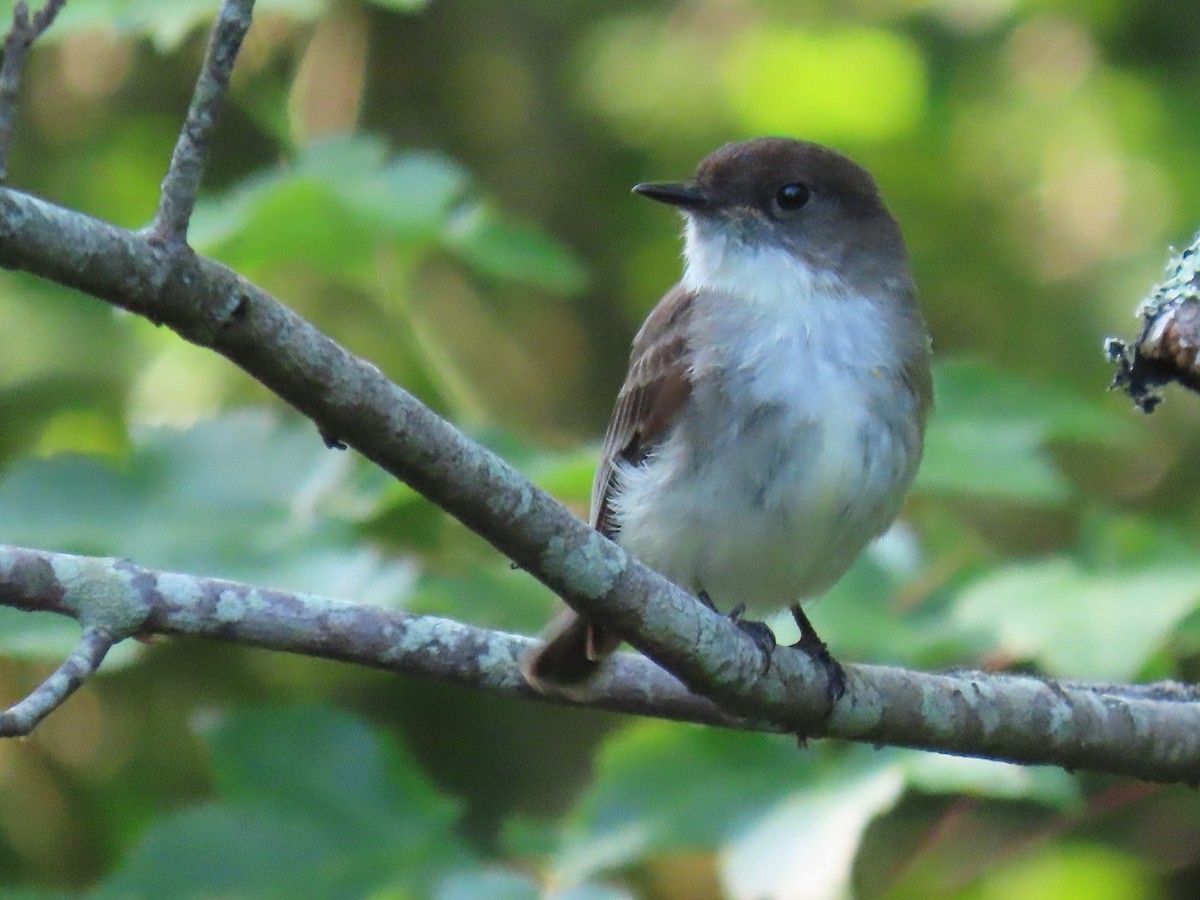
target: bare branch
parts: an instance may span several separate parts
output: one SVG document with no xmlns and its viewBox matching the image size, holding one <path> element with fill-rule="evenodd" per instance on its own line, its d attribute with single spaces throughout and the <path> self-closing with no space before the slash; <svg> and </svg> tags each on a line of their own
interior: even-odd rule
<svg viewBox="0 0 1200 900">
<path fill-rule="evenodd" d="M 210 145 L 237 56 L 251 23 L 254 0 L 224 0 L 210 36 L 206 54 L 187 114 L 166 175 L 162 183 L 160 201 L 150 232 L 154 239 L 164 242 L 184 241 L 210 151 Z"/>
<path fill-rule="evenodd" d="M 93 641 L 111 641 L 110 634 L 185 634 L 356 663 L 521 698 L 563 703 L 568 700 L 535 694 L 522 680 L 517 662 L 533 643 L 529 638 L 485 630 L 443 619 L 225 581 L 147 570 L 125 560 L 93 558 L 0 546 L 0 603 L 26 610 L 53 612 L 92 622 Z M 1168 682 L 1152 685 L 1121 686 L 1054 683 L 1027 677 L 968 672 L 933 675 L 880 666 L 847 666 L 853 701 L 839 705 L 825 730 L 829 736 L 857 740 L 1134 775 L 1145 779 L 1194 781 L 1200 774 L 1200 708 L 1195 687 Z M 574 701 L 602 710 L 675 719 L 744 730 L 786 731 L 775 723 L 729 715 L 641 656 L 620 653 L 605 664 L 588 697 Z M 0 715 L 0 734 L 25 733 L 96 667 L 107 646 L 82 645 L 48 685 L 63 676 L 66 688 L 45 687 L 5 716 L 18 716 L 23 731 Z"/>
<path fill-rule="evenodd" d="M 48 0 L 43 8 L 31 17 L 27 3 L 21 0 L 14 5 L 12 26 L 3 41 L 3 60 L 0 64 L 0 182 L 7 177 L 7 168 L 14 128 L 16 106 L 25 58 L 34 41 L 50 27 L 67 0 Z"/>
<path fill-rule="evenodd" d="M 106 629 L 99 627 L 90 627 L 84 629 L 77 645 L 66 661 L 29 696 L 0 714 L 0 737 L 24 736 L 29 734 L 48 714 L 57 708 L 96 670 L 115 641 Z"/>
<path fill-rule="evenodd" d="M 184 634 L 350 662 L 472 687 L 520 698 L 567 702 L 541 696 L 527 686 L 519 673 L 518 660 L 535 642 L 529 638 L 486 630 L 444 619 L 213 579 L 146 570 L 126 560 L 84 557 L 0 545 L 0 603 L 28 611 L 50 612 L 94 622 L 100 614 L 107 616 L 105 634 Z M 750 722 L 724 713 L 710 701 L 689 692 L 673 677 L 641 656 L 624 654 L 602 673 L 586 705 L 610 711 L 667 718 L 740 729 L 775 730 L 769 724 Z M 4 718 L 0 715 L 0 736 L 6 735 Z"/>
</svg>

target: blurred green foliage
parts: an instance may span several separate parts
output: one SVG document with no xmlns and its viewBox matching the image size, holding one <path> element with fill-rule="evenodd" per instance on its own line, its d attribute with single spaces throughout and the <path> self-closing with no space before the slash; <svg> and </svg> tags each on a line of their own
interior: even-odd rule
<svg viewBox="0 0 1200 900">
<path fill-rule="evenodd" d="M 871 168 L 906 231 L 937 351 L 939 404 L 917 488 L 901 522 L 814 609 L 818 627 L 843 659 L 925 666 L 1014 667 L 1081 679 L 1194 678 L 1200 666 L 1198 539 L 1200 404 L 1179 395 L 1148 421 L 1108 394 L 1100 338 L 1132 329 L 1131 311 L 1167 256 L 1200 223 L 1198 5 L 1141 0 L 865 0 L 800 4 L 722 0 L 591 3 L 262 0 L 237 69 L 191 236 L 195 245 L 261 284 L 584 513 L 600 434 L 638 321 L 679 273 L 678 222 L 627 194 L 635 181 L 682 176 L 726 140 L 777 132 L 833 143 Z M 1200 802 L 1191 790 L 898 751 L 819 744 L 523 704 L 318 661 L 183 640 L 119 648 L 102 672 L 28 740 L 0 745 L 0 891 L 30 897 L 85 891 L 112 897 L 655 898 L 754 897 L 1189 898 L 1200 875 Z M 0 540 L 427 611 L 510 630 L 535 631 L 557 601 L 418 495 L 348 454 L 326 450 L 315 430 L 226 363 L 151 325 L 55 286 L 4 271 L 0 292 Z M 133 228 L 149 219 L 218 0 L 74 0 L 28 61 L 10 179 L 14 185 Z M 23 695 L 59 661 L 73 639 L 71 623 L 0 609 L 0 683 L 7 703 Z"/>
</svg>

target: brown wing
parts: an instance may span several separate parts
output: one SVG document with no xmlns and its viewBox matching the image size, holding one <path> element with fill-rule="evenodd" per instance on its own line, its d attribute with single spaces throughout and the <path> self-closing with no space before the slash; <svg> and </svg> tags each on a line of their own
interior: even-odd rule
<svg viewBox="0 0 1200 900">
<path fill-rule="evenodd" d="M 591 504 L 591 522 L 595 528 L 611 538 L 615 534 L 611 505 L 615 466 L 619 460 L 638 464 L 662 440 L 691 394 L 691 374 L 686 364 L 687 328 L 694 295 L 677 286 L 664 297 L 648 317 L 633 342 L 629 372 L 621 389 L 606 434 L 601 461 L 594 480 Z M 567 609 L 544 632 L 545 643 L 523 658 L 520 667 L 527 682 L 543 693 L 573 695 L 591 676 L 604 658 L 619 647 L 621 635 L 579 617 Z"/>
<path fill-rule="evenodd" d="M 628 375 L 620 391 L 605 437 L 602 454 L 593 485 L 590 509 L 591 522 L 596 529 L 610 537 L 615 533 L 611 504 L 615 467 L 620 461 L 636 464 L 644 460 L 658 442 L 663 439 L 691 394 L 692 386 L 686 360 L 688 325 L 695 295 L 676 284 L 650 314 L 634 339 Z"/>
</svg>

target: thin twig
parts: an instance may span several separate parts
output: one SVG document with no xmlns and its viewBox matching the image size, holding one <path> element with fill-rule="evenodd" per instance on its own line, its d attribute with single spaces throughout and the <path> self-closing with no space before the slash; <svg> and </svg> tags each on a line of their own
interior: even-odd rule
<svg viewBox="0 0 1200 900">
<path fill-rule="evenodd" d="M 48 0 L 43 8 L 31 17 L 26 0 L 20 0 L 15 5 L 13 13 L 13 24 L 3 41 L 3 60 L 0 64 L 0 182 L 7 177 L 7 167 L 14 129 L 15 115 L 23 66 L 28 51 L 36 39 L 50 27 L 67 0 Z"/>
<path fill-rule="evenodd" d="M 150 232 L 154 239 L 164 243 L 172 243 L 184 241 L 211 147 L 212 136 L 218 121 L 234 65 L 243 40 L 250 26 L 254 0 L 224 0 L 210 36 L 205 57 L 194 91 L 190 105 L 161 188 L 160 202 Z"/>
<path fill-rule="evenodd" d="M 114 638 L 104 627 L 85 628 L 75 648 L 64 663 L 36 689 L 24 699 L 0 714 L 0 737 L 27 736 L 50 713 L 60 706 L 99 666 L 114 643 Z"/>
</svg>

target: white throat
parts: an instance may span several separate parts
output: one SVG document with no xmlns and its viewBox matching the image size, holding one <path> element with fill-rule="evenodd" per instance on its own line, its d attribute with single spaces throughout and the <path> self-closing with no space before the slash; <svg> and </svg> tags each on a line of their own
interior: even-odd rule
<svg viewBox="0 0 1200 900">
<path fill-rule="evenodd" d="M 771 245 L 749 246 L 742 242 L 730 239 L 716 230 L 701 229 L 689 215 L 686 222 L 684 251 L 685 267 L 682 284 L 690 290 L 708 289 L 734 294 L 748 300 L 768 300 L 776 298 L 783 292 L 792 295 L 839 295 L 846 292 L 846 284 L 830 270 L 816 270 L 799 257 L 783 248 Z"/>
<path fill-rule="evenodd" d="M 898 348 L 891 338 L 893 311 L 885 296 L 893 286 L 880 284 L 878 294 L 862 293 L 831 270 L 815 268 L 787 249 L 772 245 L 750 246 L 713 230 L 699 228 L 689 216 L 685 231 L 685 267 L 682 286 L 696 292 L 713 292 L 728 299 L 712 305 L 709 312 L 722 342 L 742 343 L 748 363 L 755 359 L 770 366 L 803 367 L 801 360 L 787 352 L 768 355 L 774 359 L 761 359 L 766 345 L 793 345 L 798 337 L 806 355 L 815 354 L 819 363 L 859 370 L 895 365 Z"/>
</svg>

